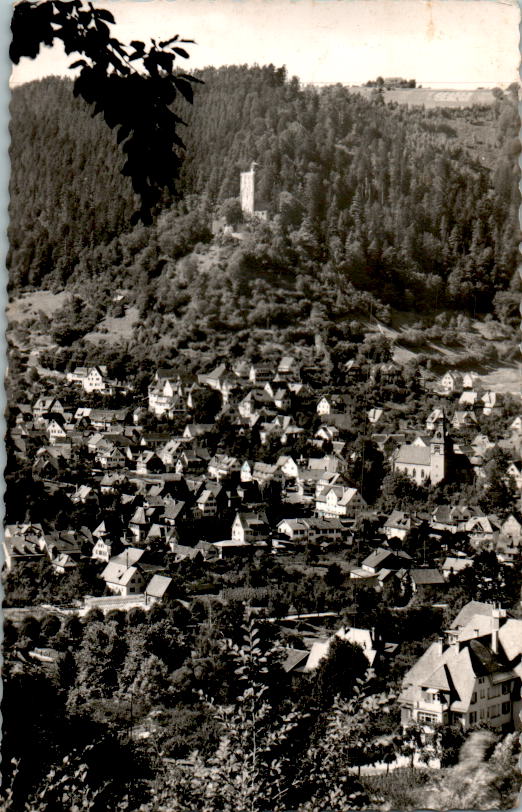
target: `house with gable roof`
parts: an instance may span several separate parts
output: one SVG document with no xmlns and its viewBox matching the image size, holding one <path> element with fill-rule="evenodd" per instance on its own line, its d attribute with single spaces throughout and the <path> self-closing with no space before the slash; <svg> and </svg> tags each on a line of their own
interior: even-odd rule
<svg viewBox="0 0 522 812">
<path fill-rule="evenodd" d="M 319 516 L 330 517 L 353 517 L 368 506 L 366 502 L 357 489 L 343 485 L 337 484 L 320 487 L 317 492 L 315 504 L 316 511 Z M 324 472 L 317 472 L 321 474 Z"/>
<path fill-rule="evenodd" d="M 457 505 L 453 506 L 444 504 L 436 507 L 432 514 L 430 524 L 433 529 L 451 532 L 451 533 L 466 532 L 468 523 L 472 519 L 485 516 L 484 512 L 477 506 L 471 505 Z"/>
<path fill-rule="evenodd" d="M 220 393 L 224 407 L 228 404 L 231 394 L 239 387 L 239 382 L 236 376 L 228 371 L 226 364 L 222 363 L 210 372 L 202 374 L 198 374 L 197 378 L 200 385 L 208 387 Z"/>
<path fill-rule="evenodd" d="M 117 384 L 109 379 L 108 373 L 106 365 L 94 365 L 89 367 L 76 367 L 74 371 L 67 373 L 67 381 L 75 383 L 79 383 L 86 393 L 96 392 L 102 394 L 113 394 Z"/>
<path fill-rule="evenodd" d="M 403 511 L 393 510 L 383 526 L 383 532 L 387 539 L 395 538 L 404 539 L 411 529 L 420 525 L 422 520 L 415 515 Z"/>
<path fill-rule="evenodd" d="M 224 487 L 220 482 L 206 480 L 202 485 L 196 497 L 192 510 L 192 514 L 193 518 L 203 518 L 215 516 L 226 506 L 226 493 Z"/>
<path fill-rule="evenodd" d="M 437 426 L 439 422 L 444 420 L 444 411 L 439 408 L 435 408 L 430 414 L 426 420 L 426 428 L 428 432 L 433 432 Z"/>
<path fill-rule="evenodd" d="M 458 429 L 466 426 L 470 426 L 477 423 L 477 419 L 473 411 L 467 410 L 455 410 L 452 420 L 452 426 L 456 429 Z"/>
<path fill-rule="evenodd" d="M 34 561 L 43 558 L 46 554 L 43 532 L 39 525 L 13 525 L 9 533 L 7 531 L 3 534 L 2 545 L 4 556 L 4 565 L 7 571 L 10 571 L 15 563 L 21 561 Z"/>
<path fill-rule="evenodd" d="M 123 545 L 121 540 L 122 530 L 122 525 L 119 519 L 107 515 L 97 526 L 92 532 L 93 548 L 91 553 L 91 557 L 97 560 L 108 562 L 115 553 L 120 551 Z"/>
<path fill-rule="evenodd" d="M 36 423 L 46 414 L 64 414 L 65 409 L 60 400 L 54 397 L 41 396 L 36 400 L 32 408 L 33 416 Z"/>
<path fill-rule="evenodd" d="M 50 443 L 54 444 L 63 441 L 67 436 L 67 425 L 64 416 L 57 414 L 48 421 L 46 429 Z"/>
<path fill-rule="evenodd" d="M 344 414 L 352 399 L 351 396 L 335 393 L 328 395 L 323 395 L 319 400 L 316 407 L 316 411 L 319 416 L 338 414 Z"/>
<path fill-rule="evenodd" d="M 123 596 L 134 594 L 140 594 L 145 583 L 145 578 L 139 566 L 128 566 L 110 561 L 102 572 L 101 576 L 110 591 Z"/>
<path fill-rule="evenodd" d="M 484 415 L 488 416 L 492 414 L 497 410 L 499 406 L 497 397 L 497 393 L 493 391 L 486 391 L 481 398 L 484 405 L 482 410 Z"/>
<path fill-rule="evenodd" d="M 259 513 L 247 512 L 238 512 L 232 524 L 231 537 L 231 541 L 243 544 L 252 544 L 264 540 L 268 537 L 270 530 L 265 516 Z"/>
<path fill-rule="evenodd" d="M 441 569 L 443 575 L 446 580 L 452 576 L 461 572 L 468 567 L 473 566 L 473 559 L 463 556 L 459 557 L 449 556 L 444 559 Z"/>
<path fill-rule="evenodd" d="M 209 461 L 207 470 L 209 477 L 218 481 L 223 479 L 227 479 L 234 474 L 238 474 L 241 469 L 241 464 L 237 458 L 226 454 L 216 453 Z"/>
<path fill-rule="evenodd" d="M 463 387 L 463 379 L 461 374 L 452 370 L 450 370 L 443 375 L 439 382 L 439 387 L 442 393 L 448 395 L 455 393 L 461 392 Z"/>
<path fill-rule="evenodd" d="M 300 363 L 292 356 L 282 356 L 277 368 L 276 380 L 291 381 L 299 381 L 300 377 Z"/>
<path fill-rule="evenodd" d="M 459 398 L 458 403 L 459 407 L 463 409 L 473 409 L 477 402 L 478 398 L 478 392 L 471 390 L 465 390 Z"/>
<path fill-rule="evenodd" d="M 503 523 L 501 529 L 503 535 L 510 539 L 514 544 L 519 545 L 522 543 L 522 522 L 520 518 L 513 514 L 510 514 L 507 519 Z"/>
<path fill-rule="evenodd" d="M 275 373 L 274 363 L 268 361 L 261 361 L 250 364 L 248 376 L 251 383 L 256 384 L 264 383 L 272 379 Z"/>
<path fill-rule="evenodd" d="M 154 380 L 148 389 L 148 409 L 158 417 L 166 416 L 171 418 L 176 414 L 184 413 L 186 410 L 186 406 L 183 400 L 179 375 L 176 373 L 159 369 L 156 373 Z"/>
<path fill-rule="evenodd" d="M 146 605 L 152 605 L 157 602 L 162 600 L 172 594 L 174 582 L 172 578 L 167 576 L 156 573 L 152 577 L 145 590 L 145 601 Z"/>
<path fill-rule="evenodd" d="M 510 618 L 505 609 L 472 600 L 460 611 L 443 638 L 431 644 L 405 676 L 399 700 L 403 725 L 418 723 L 427 726 L 460 724 L 464 730 L 482 722 L 504 731 L 521 728 L 522 620 Z"/>
<path fill-rule="evenodd" d="M 518 460 L 514 460 L 507 466 L 507 473 L 513 480 L 518 490 L 522 490 L 522 461 Z"/>
<path fill-rule="evenodd" d="M 446 587 L 446 582 L 442 572 L 435 568 L 422 567 L 411 569 L 409 573 L 413 592 L 414 594 L 418 594 L 422 600 L 436 599 Z"/>
<path fill-rule="evenodd" d="M 326 639 L 323 638 L 313 642 L 308 658 L 304 666 L 304 672 L 309 672 L 315 670 L 323 659 L 328 656 L 332 642 L 337 638 L 351 643 L 360 647 L 368 661 L 369 667 L 374 667 L 377 658 L 379 646 L 375 636 L 374 630 L 351 627 L 352 628 L 342 628 Z"/>
</svg>

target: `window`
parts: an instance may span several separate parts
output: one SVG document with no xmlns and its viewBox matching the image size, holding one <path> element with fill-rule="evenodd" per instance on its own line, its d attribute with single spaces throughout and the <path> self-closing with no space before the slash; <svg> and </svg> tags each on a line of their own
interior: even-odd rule
<svg viewBox="0 0 522 812">
<path fill-rule="evenodd" d="M 480 699 L 484 699 L 486 695 L 486 693 L 485 688 L 481 688 L 479 693 L 480 695 Z"/>
<path fill-rule="evenodd" d="M 494 698 L 500 696 L 501 692 L 501 690 L 500 685 L 496 685 L 491 687 L 490 687 L 488 691 L 488 698 Z"/>
<path fill-rule="evenodd" d="M 486 718 L 486 709 L 482 708 L 479 713 L 479 717 L 481 720 Z"/>
<path fill-rule="evenodd" d="M 471 712 L 469 715 L 469 721 L 470 725 L 476 723 L 477 719 L 477 713 L 475 712 Z"/>
<path fill-rule="evenodd" d="M 510 693 L 511 684 L 509 681 L 502 684 L 502 692 L 503 694 L 507 694 Z"/>
<path fill-rule="evenodd" d="M 496 704 L 491 706 L 489 715 L 491 719 L 492 718 L 498 717 L 500 714 L 500 705 Z"/>
<path fill-rule="evenodd" d="M 508 702 L 503 702 L 502 705 L 502 714 L 504 715 L 510 713 L 511 707 L 510 703 Z"/>
<path fill-rule="evenodd" d="M 477 694 L 476 692 L 472 692 L 474 693 L 472 694 L 470 704 L 475 704 L 477 700 Z"/>
<path fill-rule="evenodd" d="M 417 715 L 417 721 L 421 723 L 432 724 L 437 721 L 437 716 L 434 714 L 423 712 L 419 712 Z"/>
</svg>

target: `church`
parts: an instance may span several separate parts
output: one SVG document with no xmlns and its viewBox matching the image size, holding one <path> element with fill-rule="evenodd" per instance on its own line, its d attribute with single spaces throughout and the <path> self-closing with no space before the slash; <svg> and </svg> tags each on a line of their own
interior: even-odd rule
<svg viewBox="0 0 522 812">
<path fill-rule="evenodd" d="M 393 471 L 405 473 L 419 485 L 434 485 L 443 480 L 447 472 L 447 463 L 449 452 L 449 447 L 445 429 L 445 421 L 443 419 L 437 422 L 433 435 L 427 438 L 419 437 L 411 444 L 403 444 L 394 454 L 392 458 Z"/>
</svg>

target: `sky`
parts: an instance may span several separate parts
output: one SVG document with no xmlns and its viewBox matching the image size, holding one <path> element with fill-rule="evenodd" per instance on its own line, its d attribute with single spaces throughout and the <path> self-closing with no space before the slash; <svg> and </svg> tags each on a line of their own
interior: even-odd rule
<svg viewBox="0 0 522 812">
<path fill-rule="evenodd" d="M 425 87 L 463 88 L 505 86 L 518 80 L 519 48 L 519 7 L 515 0 L 342 0 L 96 0 L 93 5 L 113 11 L 116 22 L 113 33 L 123 41 L 167 38 L 176 34 L 198 42 L 189 47 L 190 60 L 181 62 L 187 71 L 208 65 L 241 64 L 262 64 L 286 65 L 289 76 L 297 75 L 302 82 L 358 84 L 381 75 L 414 78 Z M 67 67 L 76 57 L 66 57 L 58 47 L 44 49 L 36 60 L 24 59 L 13 71 L 10 83 L 14 85 L 50 74 L 68 75 Z"/>
</svg>

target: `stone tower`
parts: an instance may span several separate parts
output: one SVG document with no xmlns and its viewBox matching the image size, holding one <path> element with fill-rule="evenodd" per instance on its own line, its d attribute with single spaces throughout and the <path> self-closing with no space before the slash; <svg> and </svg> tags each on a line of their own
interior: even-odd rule
<svg viewBox="0 0 522 812">
<path fill-rule="evenodd" d="M 252 217 L 255 211 L 255 169 L 257 165 L 256 162 L 252 162 L 251 166 L 249 171 L 240 173 L 240 197 L 241 207 L 243 214 Z"/>
</svg>

